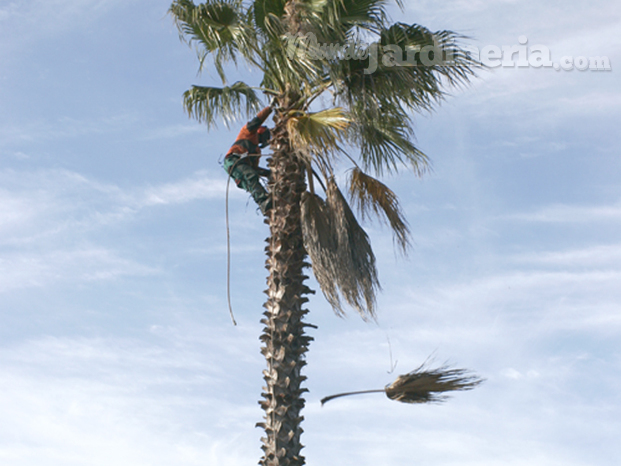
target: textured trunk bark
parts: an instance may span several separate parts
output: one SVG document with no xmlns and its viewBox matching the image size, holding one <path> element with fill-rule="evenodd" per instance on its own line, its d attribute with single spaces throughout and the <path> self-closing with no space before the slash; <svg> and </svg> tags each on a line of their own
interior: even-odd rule
<svg viewBox="0 0 621 466">
<path fill-rule="evenodd" d="M 312 291 L 304 283 L 305 252 L 300 221 L 300 198 L 306 188 L 304 166 L 292 155 L 283 121 L 277 121 L 272 141 L 273 155 L 269 163 L 272 174 L 272 191 L 273 207 L 267 222 L 270 228 L 270 235 L 268 239 L 266 267 L 269 271 L 266 308 L 262 322 L 266 326 L 260 339 L 263 343 L 261 350 L 267 361 L 267 368 L 264 372 L 265 387 L 260 404 L 265 412 L 264 421 L 257 425 L 264 428 L 266 436 L 262 438 L 264 454 L 259 464 L 263 466 L 300 466 L 304 464 L 304 458 L 300 453 L 302 446 L 300 439 L 302 429 L 300 425 L 303 418 L 300 413 L 305 403 L 302 395 L 306 390 L 300 386 L 306 377 L 300 374 L 305 363 L 304 356 L 311 338 L 304 335 L 303 317 L 308 311 L 302 307 L 309 300 L 304 296 Z"/>
</svg>

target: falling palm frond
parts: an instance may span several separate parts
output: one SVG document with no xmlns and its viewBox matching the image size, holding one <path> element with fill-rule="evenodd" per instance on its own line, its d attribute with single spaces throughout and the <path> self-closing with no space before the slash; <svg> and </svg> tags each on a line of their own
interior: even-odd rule
<svg viewBox="0 0 621 466">
<path fill-rule="evenodd" d="M 407 251 L 410 245 L 410 232 L 408 224 L 404 216 L 396 194 L 385 185 L 378 180 L 364 173 L 357 167 L 351 171 L 350 178 L 350 186 L 349 193 L 353 203 L 357 207 L 362 219 L 373 213 L 379 218 L 388 222 L 393 232 L 395 242 L 399 247 L 403 254 L 407 254 Z"/>
<path fill-rule="evenodd" d="M 189 116 L 195 118 L 200 122 L 204 122 L 209 126 L 215 125 L 216 117 L 221 116 L 224 120 L 227 126 L 233 120 L 243 115 L 247 116 L 258 109 L 260 101 L 253 89 L 243 82 L 237 82 L 232 85 L 221 88 L 198 86 L 194 86 L 189 90 L 184 93 L 184 106 Z"/>
<path fill-rule="evenodd" d="M 382 389 L 368 390 L 342 393 L 326 397 L 321 400 L 322 405 L 328 401 L 339 397 L 369 393 L 379 393 L 384 392 L 389 399 L 407 403 L 435 403 L 445 401 L 448 397 L 447 392 L 472 390 L 485 380 L 464 369 L 451 369 L 445 366 L 434 369 L 429 369 L 423 364 L 415 370 L 405 375 L 401 375 L 391 384 Z"/>
<path fill-rule="evenodd" d="M 435 369 L 427 370 L 424 364 L 415 370 L 407 374 L 399 376 L 392 384 L 386 387 L 386 394 L 390 399 L 408 403 L 418 403 L 441 402 L 447 399 L 446 392 L 471 390 L 483 382 L 483 379 L 469 373 L 464 369 L 450 369 L 445 366 Z"/>
</svg>

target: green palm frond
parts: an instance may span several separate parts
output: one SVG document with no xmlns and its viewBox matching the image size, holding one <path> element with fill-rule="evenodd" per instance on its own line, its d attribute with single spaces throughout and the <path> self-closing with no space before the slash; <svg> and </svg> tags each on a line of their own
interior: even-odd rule
<svg viewBox="0 0 621 466">
<path fill-rule="evenodd" d="M 195 6 L 192 0 L 175 0 L 168 11 L 173 17 L 179 31 L 181 39 L 191 45 L 195 42 L 201 46 L 196 49 L 199 55 L 199 71 L 203 68 L 206 57 L 211 54 L 213 55 L 214 65 L 223 82 L 225 82 L 224 63 L 228 61 L 236 62 L 238 54 L 255 64 L 254 56 L 257 40 L 252 28 L 248 24 L 241 0 L 208 0 L 204 3 Z"/>
<path fill-rule="evenodd" d="M 329 154 L 339 150 L 347 129 L 350 123 L 350 119 L 341 107 L 336 107 L 316 112 L 291 111 L 287 123 L 287 129 L 294 147 L 298 152 L 310 157 L 314 154 L 329 165 Z"/>
<path fill-rule="evenodd" d="M 285 8 L 286 3 L 278 0 L 255 0 L 250 13 L 251 23 L 261 40 L 256 53 L 261 62 L 261 66 L 265 71 L 261 86 L 284 91 L 287 85 L 295 89 L 311 89 L 315 83 L 321 80 L 321 64 L 311 59 L 308 54 L 297 54 L 292 51 L 291 47 L 299 35 L 291 33 Z"/>
<path fill-rule="evenodd" d="M 322 82 L 322 64 L 318 61 L 312 59 L 310 54 L 302 53 L 295 53 L 290 50 L 292 42 L 297 36 L 286 33 L 286 24 L 280 19 L 273 16 L 267 16 L 266 21 L 267 28 L 273 31 L 274 37 L 263 46 L 261 55 L 266 67 L 270 71 L 264 75 L 263 86 L 284 90 L 288 84 L 292 89 L 305 90 L 311 90 Z"/>
<path fill-rule="evenodd" d="M 404 216 L 396 194 L 385 185 L 378 180 L 364 173 L 357 167 L 351 171 L 349 179 L 349 192 L 353 205 L 358 208 L 362 219 L 372 214 L 389 224 L 393 232 L 394 241 L 405 255 L 410 245 L 410 232 L 408 224 Z"/>
<path fill-rule="evenodd" d="M 380 174 L 385 170 L 393 171 L 403 164 L 410 166 L 420 175 L 427 169 L 427 157 L 413 144 L 414 136 L 411 112 L 429 111 L 446 96 L 445 88 L 458 86 L 467 83 L 474 74 L 474 69 L 478 64 L 458 44 L 463 37 L 449 31 L 432 32 L 422 26 L 397 23 L 381 30 L 377 42 L 370 44 L 366 49 L 371 55 L 362 60 L 341 60 L 329 64 L 330 78 L 335 87 L 338 102 L 348 110 L 352 119 L 351 142 L 360 147 L 362 162 L 366 169 L 371 168 Z M 420 52 L 423 48 L 432 46 L 445 51 L 452 62 L 423 63 Z M 394 58 L 396 51 L 407 51 L 417 66 L 408 66 L 406 53 L 398 58 L 406 61 L 398 66 L 388 58 Z M 376 56 L 375 70 L 372 61 L 372 56 Z"/>
<path fill-rule="evenodd" d="M 356 145 L 360 147 L 360 157 L 365 170 L 371 169 L 380 176 L 385 171 L 389 172 L 397 171 L 400 166 L 405 166 L 414 170 L 416 174 L 421 175 L 425 173 L 429 165 L 427 156 L 413 144 L 414 135 L 408 115 L 398 108 L 379 105 L 375 102 L 365 107 L 357 105 L 352 113 L 352 123 L 349 139 Z"/>
<path fill-rule="evenodd" d="M 283 16 L 285 12 L 285 6 L 288 0 L 254 0 L 252 7 L 252 14 L 256 25 L 266 33 L 271 33 L 269 26 L 269 24 L 266 24 L 269 16 L 279 18 Z"/>
<path fill-rule="evenodd" d="M 446 96 L 445 88 L 459 86 L 468 82 L 473 75 L 477 64 L 468 53 L 457 45 L 458 36 L 448 31 L 433 33 L 417 25 L 410 26 L 398 24 L 383 31 L 379 41 L 369 45 L 365 50 L 370 55 L 363 60 L 343 60 L 331 65 L 330 70 L 331 76 L 338 89 L 340 98 L 350 106 L 376 101 L 393 106 L 399 105 L 415 111 L 429 111 Z M 451 62 L 424 63 L 427 59 L 427 52 L 421 60 L 420 49 L 433 46 L 445 51 Z M 401 51 L 409 51 L 409 62 L 407 53 L 401 54 Z M 395 64 L 397 59 L 403 62 L 399 65 Z"/>
<path fill-rule="evenodd" d="M 343 39 L 350 34 L 352 28 L 358 28 L 377 33 L 388 20 L 386 10 L 387 0 L 328 0 L 326 4 L 323 16 L 326 24 L 330 25 L 331 28 L 343 35 Z"/>
<path fill-rule="evenodd" d="M 326 397 L 321 400 L 322 405 L 328 401 L 339 397 L 369 393 L 380 393 L 384 392 L 389 399 L 407 403 L 437 403 L 447 400 L 447 392 L 472 390 L 485 380 L 464 369 L 451 369 L 447 366 L 443 366 L 436 369 L 428 369 L 425 363 L 414 370 L 407 374 L 399 376 L 394 382 L 383 389 L 367 390 L 342 393 Z"/>
<path fill-rule="evenodd" d="M 192 0 L 174 0 L 169 10 L 173 17 L 181 35 L 181 39 L 189 42 L 200 41 L 208 52 L 214 51 L 233 42 L 235 34 L 239 26 L 241 2 L 234 0 L 208 0 L 204 3 L 195 6 Z"/>
<path fill-rule="evenodd" d="M 480 65 L 468 52 L 458 46 L 458 42 L 467 38 L 451 31 L 443 30 L 433 32 L 426 28 L 416 24 L 410 25 L 402 23 L 396 23 L 381 32 L 380 39 L 381 45 L 396 45 L 401 50 L 413 52 L 420 50 L 427 46 L 433 46 L 443 52 L 436 64 L 433 60 L 436 55 L 425 57 L 432 59 L 432 64 L 426 64 L 417 51 L 414 56 L 417 66 L 405 66 L 411 70 L 414 79 L 419 82 L 431 84 L 430 88 L 437 92 L 442 86 L 437 77 L 442 76 L 450 86 L 457 86 L 467 83 L 470 77 L 474 76 L 474 68 Z M 435 81 L 430 73 L 436 76 Z M 450 57 L 451 62 L 447 62 Z"/>
<path fill-rule="evenodd" d="M 189 116 L 196 119 L 200 122 L 205 122 L 209 127 L 215 125 L 217 117 L 223 118 L 227 127 L 230 122 L 243 116 L 247 116 L 259 109 L 260 102 L 254 90 L 246 84 L 238 81 L 232 85 L 221 88 L 200 86 L 194 86 L 189 90 L 184 93 L 184 106 Z"/>
</svg>

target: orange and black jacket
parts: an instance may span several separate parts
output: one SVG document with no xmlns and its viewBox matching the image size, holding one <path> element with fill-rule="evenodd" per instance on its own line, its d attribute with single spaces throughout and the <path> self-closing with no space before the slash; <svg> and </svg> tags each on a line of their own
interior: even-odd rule
<svg viewBox="0 0 621 466">
<path fill-rule="evenodd" d="M 258 168 L 259 158 L 261 151 L 259 147 L 259 139 L 257 131 L 270 114 L 272 109 L 268 106 L 261 111 L 241 129 L 234 144 L 230 148 L 225 157 L 228 157 L 233 154 L 243 155 L 247 152 L 249 156 L 247 160 L 249 164 L 255 168 Z"/>
</svg>

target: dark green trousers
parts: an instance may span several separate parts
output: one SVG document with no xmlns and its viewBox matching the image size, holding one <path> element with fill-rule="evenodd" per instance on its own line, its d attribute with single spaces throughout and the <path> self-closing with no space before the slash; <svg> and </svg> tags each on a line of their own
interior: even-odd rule
<svg viewBox="0 0 621 466">
<path fill-rule="evenodd" d="M 258 171 L 239 155 L 235 154 L 231 154 L 224 159 L 223 167 L 235 182 L 238 187 L 250 193 L 256 203 L 264 214 L 268 211 L 271 206 L 271 201 L 269 195 L 259 180 L 259 176 Z"/>
</svg>

